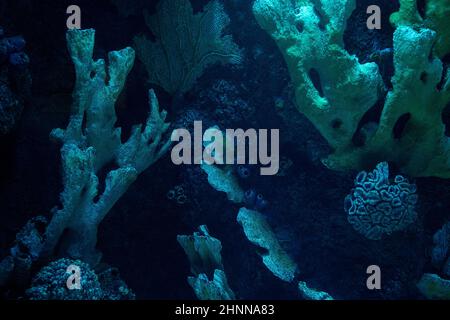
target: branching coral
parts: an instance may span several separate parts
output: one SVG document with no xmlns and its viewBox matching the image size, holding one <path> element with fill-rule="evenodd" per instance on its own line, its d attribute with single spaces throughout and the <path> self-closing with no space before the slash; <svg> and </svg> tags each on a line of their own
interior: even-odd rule
<svg viewBox="0 0 450 320">
<path fill-rule="evenodd" d="M 152 16 L 146 13 L 146 23 L 156 39 L 155 43 L 144 36 L 135 37 L 135 45 L 138 56 L 143 62 L 149 74 L 149 82 L 158 85 L 171 94 L 176 96 L 184 93 L 189 90 L 197 79 L 207 67 L 215 63 L 239 63 L 242 59 L 240 50 L 230 35 L 224 35 L 224 30 L 229 23 L 229 18 L 225 12 L 222 5 L 216 0 L 209 2 L 205 7 L 203 11 L 194 15 L 192 6 L 188 0 L 161 0 L 157 8 L 157 13 Z"/>
<path fill-rule="evenodd" d="M 72 115 L 66 130 L 57 129 L 52 132 L 52 137 L 64 143 L 61 150 L 62 160 L 64 190 L 61 196 L 62 208 L 55 211 L 46 231 L 43 252 L 44 257 L 51 255 L 58 242 L 70 257 L 80 259 L 95 265 L 101 257 L 95 250 L 97 238 L 97 227 L 109 211 L 140 173 L 145 170 L 162 156 L 169 149 L 170 141 L 161 144 L 164 134 L 168 128 L 168 124 L 164 122 L 166 115 L 165 111 L 160 112 L 158 102 L 153 91 L 150 91 L 150 114 L 145 126 L 135 126 L 128 141 L 121 143 L 121 129 L 116 127 L 115 103 L 124 86 L 128 74 L 134 62 L 134 50 L 129 48 L 109 53 L 109 64 L 107 68 L 104 60 L 94 61 L 92 57 L 94 46 L 95 30 L 72 30 L 67 32 L 67 41 L 76 72 L 76 82 L 73 97 Z M 119 167 L 108 173 L 104 182 L 105 187 L 103 192 L 99 195 L 99 183 L 98 172 L 110 163 L 114 163 Z M 64 239 L 60 239 L 64 232 Z"/>
<path fill-rule="evenodd" d="M 348 19 L 355 6 L 355 0 L 321 1 L 305 0 L 294 2 L 286 0 L 257 0 L 254 5 L 254 13 L 260 25 L 274 38 L 286 60 L 296 92 L 297 108 L 310 119 L 335 150 L 324 162 L 328 167 L 341 170 L 350 169 L 365 169 L 381 161 L 393 161 L 409 176 L 427 176 L 450 177 L 450 146 L 441 117 L 444 108 L 450 101 L 450 77 L 444 77 L 442 62 L 432 54 L 434 44 L 441 30 L 414 28 L 399 22 L 394 35 L 394 60 L 395 74 L 392 79 L 393 89 L 388 94 L 379 119 L 374 130 L 359 143 L 355 143 L 354 137 L 370 123 L 365 122 L 365 117 L 381 98 L 382 80 L 375 63 L 360 64 L 356 58 L 345 51 L 342 36 Z M 430 12 L 436 12 L 436 8 L 430 5 Z"/>
<path fill-rule="evenodd" d="M 348 220 L 356 230 L 368 238 L 374 240 L 379 240 L 384 235 L 404 229 L 416 219 L 417 215 L 415 207 L 417 201 L 416 188 L 415 184 L 410 184 L 407 179 L 401 176 L 396 176 L 392 185 L 389 181 L 389 171 L 388 164 L 384 162 L 379 164 L 373 172 L 369 173 L 363 171 L 358 174 L 355 180 L 355 187 L 345 200 L 345 209 L 348 213 Z"/>
</svg>

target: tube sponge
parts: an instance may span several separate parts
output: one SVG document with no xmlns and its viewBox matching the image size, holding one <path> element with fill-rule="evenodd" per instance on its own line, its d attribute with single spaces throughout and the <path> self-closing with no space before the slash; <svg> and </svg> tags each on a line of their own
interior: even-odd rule
<svg viewBox="0 0 450 320">
<path fill-rule="evenodd" d="M 333 153 L 322 161 L 327 167 L 338 170 L 364 170 L 382 161 L 394 162 L 405 174 L 416 177 L 432 176 L 450 178 L 450 140 L 445 135 L 445 126 L 442 121 L 442 112 L 450 101 L 450 76 L 445 76 L 442 61 L 433 55 L 433 47 L 436 41 L 447 39 L 446 28 L 399 23 L 394 35 L 394 64 L 395 74 L 392 79 L 393 89 L 388 93 L 380 118 L 375 120 L 376 128 L 358 144 L 353 139 L 366 124 L 364 116 L 382 100 L 384 87 L 378 68 L 374 63 L 361 64 L 356 57 L 349 54 L 344 47 L 342 37 L 347 20 L 355 7 L 355 0 L 316 0 L 289 1 L 285 0 L 256 0 L 253 9 L 257 21 L 274 39 L 284 56 L 295 88 L 297 108 L 307 116 L 333 148 Z M 429 17 L 435 14 L 442 18 L 448 5 L 438 6 L 438 1 L 429 0 Z M 415 1 L 404 0 L 405 4 Z"/>
</svg>

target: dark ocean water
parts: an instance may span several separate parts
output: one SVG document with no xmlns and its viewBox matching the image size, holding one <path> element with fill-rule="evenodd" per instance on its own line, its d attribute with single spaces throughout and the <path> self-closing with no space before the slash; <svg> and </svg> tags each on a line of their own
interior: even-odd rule
<svg viewBox="0 0 450 320">
<path fill-rule="evenodd" d="M 298 271 L 291 283 L 278 278 L 262 263 L 261 256 L 267 253 L 250 242 L 236 220 L 239 211 L 244 205 L 228 201 L 226 194 L 212 188 L 199 165 L 174 165 L 168 152 L 141 174 L 109 211 L 98 228 L 97 248 L 102 254 L 101 262 L 90 267 L 98 273 L 111 265 L 119 270 L 121 278 L 139 299 L 196 299 L 195 293 L 186 278 L 192 275 L 188 258 L 177 240 L 177 235 L 192 235 L 200 225 L 207 225 L 210 235 L 221 241 L 223 266 L 230 287 L 238 299 L 262 299 L 291 300 L 302 299 L 296 284 L 301 281 L 338 299 L 424 299 L 416 285 L 423 273 L 435 273 L 448 278 L 432 263 L 433 235 L 449 220 L 450 196 L 450 180 L 436 177 L 408 177 L 397 163 L 390 163 L 391 178 L 401 173 L 417 186 L 416 220 L 400 230 L 376 240 L 369 239 L 354 229 L 344 208 L 344 200 L 354 187 L 354 180 L 360 170 L 355 169 L 339 171 L 329 169 L 320 161 L 333 150 L 312 122 L 295 108 L 294 87 L 284 57 L 269 34 L 260 28 L 252 12 L 253 0 L 222 0 L 223 6 L 231 22 L 224 30 L 242 50 L 242 61 L 239 65 L 215 64 L 205 69 L 189 91 L 175 97 L 159 86 L 149 83 L 144 63 L 137 57 L 116 105 L 117 127 L 122 127 L 122 143 L 130 136 L 133 125 L 144 122 L 148 114 L 148 89 L 154 88 L 161 107 L 168 111 L 169 131 L 178 128 L 192 130 L 193 120 L 202 120 L 204 127 L 272 129 L 280 129 L 280 159 L 287 165 L 282 175 L 260 176 L 258 165 L 232 166 L 232 172 L 243 191 L 252 190 L 266 200 L 260 213 L 270 226 L 281 248 L 297 265 Z M 60 145 L 49 138 L 52 128 L 66 128 L 69 122 L 75 78 L 75 71 L 66 45 L 66 7 L 75 3 L 82 9 L 82 29 L 96 29 L 94 58 L 105 58 L 110 51 L 134 45 L 133 38 L 140 34 L 152 35 L 145 23 L 143 12 L 156 13 L 158 0 L 130 1 L 128 7 L 135 5 L 137 9 L 127 17 L 110 1 L 2 0 L 0 7 L 0 25 L 8 36 L 20 35 L 27 41 L 24 50 L 30 60 L 26 72 L 32 80 L 24 94 L 21 90 L 23 83 L 10 74 L 23 74 L 2 61 L 2 77 L 6 71 L 10 89 L 16 93 L 23 109 L 8 132 L 0 135 L 0 258 L 7 257 L 19 231 L 32 217 L 43 216 L 51 220 L 53 207 L 61 208 L 60 195 L 63 189 Z M 383 49 L 392 48 L 394 28 L 389 25 L 389 15 L 399 9 L 397 1 L 359 0 L 344 33 L 344 49 L 364 63 Z M 33 285 L 31 280 L 44 265 L 60 258 L 69 258 L 60 242 L 51 257 L 33 262 L 26 274 L 8 281 L 1 287 L 2 299 L 26 297 L 25 290 Z M 365 23 L 368 4 L 378 4 L 382 9 L 382 29 L 368 31 Z M 368 290 L 366 268 L 377 264 L 382 272 L 382 290 Z M 391 56 L 387 61 L 376 60 L 380 67 L 385 87 L 389 90 L 394 69 Z M 196 14 L 200 12 L 209 0 L 190 0 Z M 115 166 L 109 164 L 97 172 L 100 182 Z M 183 193 L 183 201 L 176 201 L 168 194 L 175 189 Z M 445 69 L 450 61 L 448 56 L 442 59 Z M 371 171 L 376 167 L 369 165 L 364 169 Z M 444 111 L 442 118 L 445 123 L 448 116 Z M 379 108 L 371 111 L 379 114 Z M 373 159 L 378 163 L 385 159 Z"/>
</svg>

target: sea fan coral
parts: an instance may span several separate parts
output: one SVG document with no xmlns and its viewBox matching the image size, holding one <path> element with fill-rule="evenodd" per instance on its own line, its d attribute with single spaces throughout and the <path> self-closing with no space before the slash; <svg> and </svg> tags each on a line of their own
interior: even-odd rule
<svg viewBox="0 0 450 320">
<path fill-rule="evenodd" d="M 223 33 L 229 22 L 229 18 L 223 9 L 223 5 L 216 1 L 212 1 L 206 5 L 203 11 L 194 15 L 192 6 L 188 0 L 162 0 L 158 6 L 156 15 L 152 16 L 147 13 L 145 15 L 147 25 L 155 37 L 157 41 L 153 42 L 144 36 L 135 37 L 135 45 L 138 57 L 142 60 L 149 74 L 149 82 L 158 85 L 171 94 L 176 96 L 184 93 L 190 89 L 196 80 L 203 72 L 206 67 L 215 63 L 239 63 L 242 59 L 242 54 L 239 48 L 233 41 L 232 37 Z"/>
</svg>

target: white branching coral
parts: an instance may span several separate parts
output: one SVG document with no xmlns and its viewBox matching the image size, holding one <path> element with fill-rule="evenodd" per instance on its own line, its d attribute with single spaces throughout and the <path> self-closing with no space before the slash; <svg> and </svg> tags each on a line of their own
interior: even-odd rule
<svg viewBox="0 0 450 320">
<path fill-rule="evenodd" d="M 238 64 L 242 59 L 242 54 L 239 48 L 230 35 L 224 35 L 224 30 L 228 25 L 230 20 L 224 10 L 223 5 L 216 0 L 209 2 L 201 13 L 194 14 L 189 0 L 161 0 L 154 15 L 145 14 L 146 23 L 157 41 L 152 41 L 142 35 L 135 38 L 135 45 L 139 59 L 144 63 L 149 75 L 149 82 L 159 86 L 172 95 L 180 95 L 189 90 L 207 67 L 216 63 L 227 63 Z"/>
<path fill-rule="evenodd" d="M 97 229 L 101 221 L 139 175 L 162 156 L 169 149 L 170 141 L 161 143 L 169 125 L 165 123 L 166 111 L 160 112 L 158 102 L 153 91 L 150 91 L 150 113 L 145 126 L 140 125 L 133 128 L 131 136 L 127 142 L 121 143 L 121 129 L 116 127 L 115 103 L 125 84 L 127 76 L 133 65 L 135 56 L 133 48 L 129 48 L 109 53 L 109 66 L 102 60 L 94 61 L 92 57 L 95 39 L 95 30 L 72 30 L 67 32 L 67 41 L 70 54 L 75 66 L 76 74 L 76 81 L 73 97 L 72 115 L 66 129 L 53 129 L 52 137 L 64 143 L 61 150 L 62 160 L 64 190 L 61 195 L 62 208 L 55 211 L 45 233 L 44 256 L 52 254 L 57 244 L 72 258 L 76 258 L 95 265 L 100 260 L 100 254 L 96 251 Z M 104 190 L 100 195 L 98 172 L 106 166 L 113 163 L 118 167 L 108 173 L 104 182 Z"/>
</svg>

